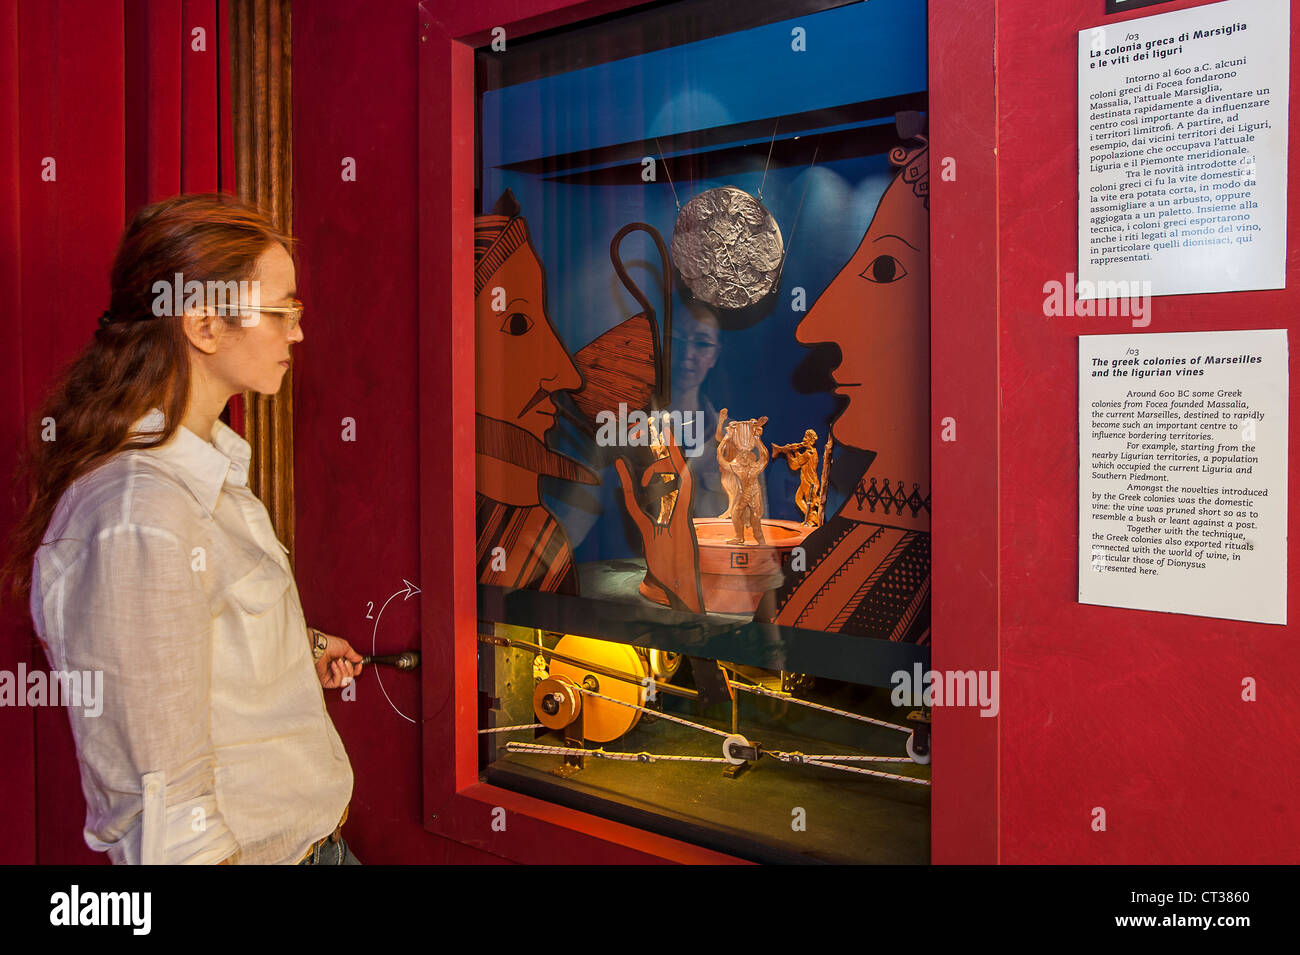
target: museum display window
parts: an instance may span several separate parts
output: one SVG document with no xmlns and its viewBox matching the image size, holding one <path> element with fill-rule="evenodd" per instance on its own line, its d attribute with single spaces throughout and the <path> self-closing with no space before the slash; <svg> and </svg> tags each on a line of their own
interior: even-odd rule
<svg viewBox="0 0 1300 955">
<path fill-rule="evenodd" d="M 755 5 L 741 13 L 713 0 L 686 0 L 515 40 L 502 30 L 474 52 L 476 114 L 473 291 L 478 776 L 485 783 L 738 857 L 764 861 L 923 862 L 929 861 L 929 714 L 919 695 L 930 652 L 929 181 L 926 10 L 921 3 Z"/>
</svg>

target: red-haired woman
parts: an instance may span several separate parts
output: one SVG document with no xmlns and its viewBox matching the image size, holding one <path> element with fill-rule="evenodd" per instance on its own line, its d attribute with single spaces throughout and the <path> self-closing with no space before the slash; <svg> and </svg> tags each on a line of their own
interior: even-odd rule
<svg viewBox="0 0 1300 955">
<path fill-rule="evenodd" d="M 252 208 L 228 196 L 191 194 L 142 208 L 125 230 L 111 270 L 111 299 L 92 341 L 64 372 L 33 423 L 26 467 L 29 497 L 7 566 L 11 594 L 28 598 L 34 625 L 54 673 L 102 674 L 102 700 L 68 708 L 87 806 L 84 838 L 115 863 L 356 863 L 339 834 L 354 784 L 348 756 L 323 704 L 322 687 L 344 686 L 359 674 L 361 657 L 345 641 L 306 627 L 292 571 L 264 507 L 247 486 L 250 445 L 218 418 L 232 394 L 278 392 L 293 345 L 303 339 L 289 240 Z"/>
</svg>

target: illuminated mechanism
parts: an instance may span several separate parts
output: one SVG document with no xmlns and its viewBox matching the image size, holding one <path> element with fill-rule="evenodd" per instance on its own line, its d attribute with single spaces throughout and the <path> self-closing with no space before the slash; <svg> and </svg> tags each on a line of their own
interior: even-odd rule
<svg viewBox="0 0 1300 955">
<path fill-rule="evenodd" d="M 865 763 L 929 763 L 929 715 L 919 712 L 909 715 L 910 727 L 797 698 L 789 692 L 770 689 L 756 682 L 738 680 L 733 669 L 718 663 L 721 679 L 733 701 L 732 732 L 663 712 L 648 705 L 663 694 L 694 698 L 700 693 L 669 683 L 681 660 L 679 655 L 574 635 L 562 635 L 552 650 L 542 644 L 499 636 L 479 635 L 482 642 L 496 646 L 536 652 L 533 708 L 539 724 L 492 728 L 482 732 L 509 732 L 541 727 L 564 732 L 564 746 L 533 742 L 507 742 L 507 752 L 558 755 L 565 759 L 559 775 L 571 775 L 582 767 L 584 757 L 641 762 L 678 761 L 723 764 L 732 776 L 766 756 L 787 763 L 821 767 L 929 787 L 926 778 L 866 768 Z M 740 734 L 735 703 L 737 692 L 767 697 L 906 734 L 906 755 L 818 754 L 764 749 Z M 635 726 L 644 713 L 721 739 L 721 753 L 717 756 L 618 752 L 585 748 L 586 742 L 605 743 L 622 737 Z"/>
</svg>

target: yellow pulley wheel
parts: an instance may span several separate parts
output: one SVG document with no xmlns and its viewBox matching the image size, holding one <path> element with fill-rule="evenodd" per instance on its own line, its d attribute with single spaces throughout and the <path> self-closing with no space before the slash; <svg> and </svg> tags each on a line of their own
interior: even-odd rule
<svg viewBox="0 0 1300 955">
<path fill-rule="evenodd" d="M 628 645 L 566 634 L 554 647 L 555 653 L 632 676 L 640 682 L 635 684 L 569 663 L 556 657 L 551 659 L 550 672 L 552 678 L 563 678 L 580 687 L 594 686 L 601 695 L 630 704 L 642 705 L 643 686 L 648 672 L 645 664 L 635 648 Z M 641 711 L 584 693 L 583 706 L 583 737 L 594 742 L 608 742 L 622 736 L 636 724 Z"/>
</svg>

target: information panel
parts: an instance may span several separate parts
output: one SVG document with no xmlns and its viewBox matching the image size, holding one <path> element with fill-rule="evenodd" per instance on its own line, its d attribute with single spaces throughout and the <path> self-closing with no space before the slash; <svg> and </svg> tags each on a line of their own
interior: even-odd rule
<svg viewBox="0 0 1300 955">
<path fill-rule="evenodd" d="M 1288 0 L 1225 0 L 1220 3 L 1088 29 L 1079 33 L 1078 125 L 1079 177 L 1078 298 L 1106 298 L 1285 288 L 1285 257 L 1290 15 Z"/>
<path fill-rule="evenodd" d="M 1288 389 L 1288 338 L 1285 329 L 1187 333 L 1080 336 L 1079 375 L 1080 526 L 1079 549 L 1079 599 L 1082 603 L 1286 624 Z"/>
</svg>

